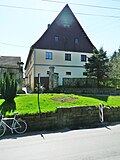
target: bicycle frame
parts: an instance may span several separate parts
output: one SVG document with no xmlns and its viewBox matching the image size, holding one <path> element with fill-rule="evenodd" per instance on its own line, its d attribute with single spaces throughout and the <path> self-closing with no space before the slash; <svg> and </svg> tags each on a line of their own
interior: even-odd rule
<svg viewBox="0 0 120 160">
<path fill-rule="evenodd" d="M 15 116 L 14 118 L 2 118 L 1 121 L 3 125 L 4 125 L 11 130 L 12 134 L 13 134 L 14 127 L 15 125 L 14 126 L 15 122 L 18 123 L 16 119 L 15 120 Z M 12 120 L 12 125 L 10 126 L 4 121 L 8 121 L 6 120 Z"/>
<path fill-rule="evenodd" d="M 7 118 L 2 115 L 1 117 L 2 117 L 0 120 L 0 128 L 1 126 L 0 131 L 0 137 L 3 136 L 7 129 L 10 129 L 12 134 L 13 134 L 13 131 L 15 131 L 15 133 L 21 134 L 25 132 L 27 129 L 27 123 L 25 122 L 26 121 L 20 118 L 16 118 L 16 116 L 18 113 L 19 112 L 15 112 L 14 115 L 15 116 L 11 118 Z"/>
</svg>

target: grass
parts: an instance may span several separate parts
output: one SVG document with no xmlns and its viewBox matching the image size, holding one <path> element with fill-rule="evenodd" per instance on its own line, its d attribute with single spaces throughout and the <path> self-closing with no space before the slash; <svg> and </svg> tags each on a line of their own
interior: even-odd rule
<svg viewBox="0 0 120 160">
<path fill-rule="evenodd" d="M 52 111 L 54 112 L 57 108 L 58 107 L 67 107 L 84 106 L 97 106 L 100 104 L 98 103 L 103 103 L 104 105 L 111 106 L 120 106 L 120 96 L 80 96 L 72 94 L 41 94 L 40 97 L 40 107 L 42 112 L 48 112 Z M 19 113 L 20 114 L 32 114 L 37 113 L 39 112 L 38 107 L 37 94 L 31 94 L 29 95 L 21 95 L 17 96 L 14 100 L 15 101 L 16 109 Z M 3 99 L 0 99 L 0 105 L 2 105 L 4 101 Z"/>
</svg>

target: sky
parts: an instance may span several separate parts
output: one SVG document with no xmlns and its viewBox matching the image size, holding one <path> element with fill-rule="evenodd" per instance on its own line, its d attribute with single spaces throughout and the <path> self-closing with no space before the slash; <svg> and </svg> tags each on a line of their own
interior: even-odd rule
<svg viewBox="0 0 120 160">
<path fill-rule="evenodd" d="M 20 56 L 22 61 L 25 64 L 29 53 L 30 47 L 40 38 L 47 28 L 48 24 L 51 24 L 67 3 L 71 9 L 79 22 L 88 36 L 89 38 L 98 50 L 101 46 L 107 52 L 108 58 L 112 55 L 115 50 L 117 51 L 120 45 L 120 0 L 6 0 L 2 1 L 0 1 L 0 56 Z"/>
</svg>

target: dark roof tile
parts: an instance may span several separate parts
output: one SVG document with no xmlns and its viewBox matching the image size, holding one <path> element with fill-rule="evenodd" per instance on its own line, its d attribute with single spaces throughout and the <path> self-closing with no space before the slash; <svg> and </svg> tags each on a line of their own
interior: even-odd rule
<svg viewBox="0 0 120 160">
<path fill-rule="evenodd" d="M 36 43 L 32 45 L 32 48 L 43 49 L 60 50 L 65 51 L 63 50 L 70 51 L 81 52 L 85 52 L 89 53 L 93 52 L 94 45 L 93 45 L 88 37 L 80 24 L 71 10 L 68 5 L 66 5 L 53 22 L 48 28 L 45 32 Z M 79 42 L 80 43 L 76 44 L 74 42 L 75 38 L 78 38 Z M 54 38 L 56 36 L 60 37 L 59 38 L 59 40 L 57 43 Z"/>
</svg>

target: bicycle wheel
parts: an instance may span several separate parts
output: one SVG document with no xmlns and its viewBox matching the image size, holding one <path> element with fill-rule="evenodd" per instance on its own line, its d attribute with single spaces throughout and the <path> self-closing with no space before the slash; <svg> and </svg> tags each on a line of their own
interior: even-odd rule
<svg viewBox="0 0 120 160">
<path fill-rule="evenodd" d="M 15 124 L 14 129 L 16 133 L 20 134 L 24 133 L 27 129 L 27 124 L 24 120 L 20 119 L 19 119 L 15 121 Z"/>
<path fill-rule="evenodd" d="M 0 123 L 0 137 L 3 136 L 6 130 L 6 126 L 4 124 Z"/>
</svg>

